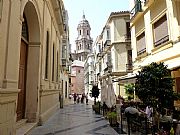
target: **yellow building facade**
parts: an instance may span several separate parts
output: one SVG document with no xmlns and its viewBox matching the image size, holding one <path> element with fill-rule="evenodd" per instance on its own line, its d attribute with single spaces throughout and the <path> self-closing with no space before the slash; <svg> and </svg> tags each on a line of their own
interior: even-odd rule
<svg viewBox="0 0 180 135">
<path fill-rule="evenodd" d="M 59 107 L 59 94 L 61 90 L 61 87 L 59 83 L 59 69 L 58 62 L 60 58 L 61 36 L 64 32 L 63 23 L 63 4 L 61 0 L 0 0 L 0 135 L 16 135 L 16 123 L 25 119 L 29 122 L 33 122 L 41 124 L 49 118 Z"/>
<path fill-rule="evenodd" d="M 172 72 L 172 77 L 175 78 L 175 83 L 174 90 L 180 94 L 180 1 L 178 0 L 136 0 L 131 2 L 131 34 L 132 48 L 133 68 L 133 72 L 136 73 L 143 66 L 145 66 L 153 62 L 164 62 Z"/>
</svg>

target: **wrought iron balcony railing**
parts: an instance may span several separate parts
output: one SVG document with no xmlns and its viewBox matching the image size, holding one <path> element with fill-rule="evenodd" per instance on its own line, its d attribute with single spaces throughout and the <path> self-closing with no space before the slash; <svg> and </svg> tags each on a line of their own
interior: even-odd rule
<svg viewBox="0 0 180 135">
<path fill-rule="evenodd" d="M 131 40 L 131 34 L 129 33 L 124 35 L 125 39 L 126 42 Z"/>
<path fill-rule="evenodd" d="M 142 12 L 142 5 L 140 0 L 136 0 L 136 3 L 134 7 L 131 11 L 132 19 L 138 12 Z"/>
<path fill-rule="evenodd" d="M 111 42 L 112 41 L 107 39 L 104 44 L 104 48 L 108 47 L 109 45 L 110 47 Z"/>
<path fill-rule="evenodd" d="M 67 62 L 65 58 L 62 58 L 61 60 L 61 64 L 62 66 L 66 66 L 66 62 Z"/>
<path fill-rule="evenodd" d="M 137 54 L 138 56 L 146 52 L 146 48 L 143 49 L 137 52 Z"/>
<path fill-rule="evenodd" d="M 169 35 L 167 35 L 165 36 L 159 40 L 155 42 L 154 43 L 155 48 L 156 47 L 168 41 L 169 41 Z"/>
</svg>

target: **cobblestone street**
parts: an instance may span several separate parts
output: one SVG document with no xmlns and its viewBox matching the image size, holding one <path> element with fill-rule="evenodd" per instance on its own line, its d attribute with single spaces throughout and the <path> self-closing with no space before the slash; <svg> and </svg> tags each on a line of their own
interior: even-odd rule
<svg viewBox="0 0 180 135">
<path fill-rule="evenodd" d="M 39 126 L 30 131 L 31 132 L 27 135 L 118 135 L 118 133 L 111 127 L 109 125 L 108 121 L 104 119 L 101 115 L 97 115 L 93 112 L 92 107 L 92 105 L 78 104 L 72 104 L 70 105 L 66 105 L 63 109 L 59 109 L 43 126 Z"/>
</svg>

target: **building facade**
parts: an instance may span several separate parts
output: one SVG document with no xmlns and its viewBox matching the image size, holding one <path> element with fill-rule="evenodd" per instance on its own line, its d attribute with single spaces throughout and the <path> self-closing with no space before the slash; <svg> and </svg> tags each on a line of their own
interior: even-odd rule
<svg viewBox="0 0 180 135">
<path fill-rule="evenodd" d="M 68 19 L 68 14 L 67 10 L 64 9 L 63 12 L 64 28 L 64 33 L 61 37 L 61 43 L 60 47 L 61 51 L 60 62 L 60 77 L 61 87 L 60 87 L 62 91 L 60 92 L 62 92 L 60 96 L 62 98 L 64 98 L 60 100 L 63 101 L 61 100 L 65 101 L 61 104 L 66 104 L 68 100 L 69 96 L 68 96 L 71 92 L 71 85 L 70 87 L 71 79 L 71 65 L 72 63 L 70 55 L 71 46 L 69 40 L 69 27 L 68 23 L 69 17 Z"/>
<path fill-rule="evenodd" d="M 84 79 L 85 93 L 86 95 L 88 92 L 88 96 L 90 94 L 91 96 L 91 91 L 94 84 L 95 86 L 95 70 L 94 65 L 95 57 L 93 53 L 92 53 L 88 55 L 85 62 L 84 67 Z"/>
<path fill-rule="evenodd" d="M 0 134 L 5 135 L 16 135 L 16 123 L 24 119 L 28 122 L 32 122 L 41 124 L 49 118 L 59 107 L 59 95 L 61 90 L 59 81 L 59 68 L 58 64 L 60 60 L 60 55 L 61 37 L 64 33 L 63 10 L 63 4 L 61 0 L 53 0 L 49 1 L 43 0 L 12 0 L 14 1 L 1 0 L 0 3 L 0 64 Z"/>
<path fill-rule="evenodd" d="M 71 79 L 71 92 L 74 93 L 79 94 L 83 94 L 84 92 L 85 87 L 84 86 L 84 62 L 76 60 L 75 60 L 71 66 L 72 66 Z"/>
<path fill-rule="evenodd" d="M 103 91 L 107 91 L 105 90 L 107 89 L 109 84 L 108 85 L 109 78 L 110 76 L 112 83 L 113 81 L 113 88 L 116 95 L 120 95 L 124 96 L 125 94 L 124 89 L 120 88 L 122 86 L 117 82 L 119 81 L 116 81 L 118 77 L 123 76 L 131 72 L 132 72 L 132 56 L 131 51 L 130 30 L 130 13 L 127 11 L 123 11 L 119 12 L 112 12 L 109 17 L 106 24 L 103 29 L 101 35 L 97 38 L 96 43 L 96 53 L 95 51 L 96 57 L 96 65 L 95 63 L 96 71 L 96 77 L 95 79 L 97 83 L 101 90 L 101 94 L 103 97 Z M 100 98 L 105 101 L 107 101 L 102 97 Z"/>
<path fill-rule="evenodd" d="M 132 44 L 133 68 L 133 72 L 136 73 L 140 70 L 142 66 L 145 66 L 153 62 L 164 62 L 165 66 L 166 64 L 171 71 L 172 78 L 175 78 L 175 82 L 174 91 L 180 93 L 180 52 L 179 54 L 180 46 L 180 0 L 135 0 L 137 1 L 132 1 L 131 6 L 132 10 L 131 11 L 131 28 Z"/>
</svg>

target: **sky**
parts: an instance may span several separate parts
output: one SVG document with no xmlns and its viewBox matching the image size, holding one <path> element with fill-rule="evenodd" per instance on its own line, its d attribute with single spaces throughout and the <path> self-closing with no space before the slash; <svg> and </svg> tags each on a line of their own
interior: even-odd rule
<svg viewBox="0 0 180 135">
<path fill-rule="evenodd" d="M 97 36 L 101 34 L 102 30 L 106 23 L 111 12 L 125 11 L 130 10 L 129 7 L 129 0 L 63 0 L 65 8 L 68 12 L 69 20 L 70 40 L 70 44 L 72 44 L 72 50 L 75 50 L 75 41 L 78 35 L 77 28 L 77 27 L 79 23 L 82 19 L 83 13 L 84 12 L 86 18 L 89 22 L 91 29 L 91 39 L 92 37 L 94 42 L 95 41 Z"/>
</svg>

